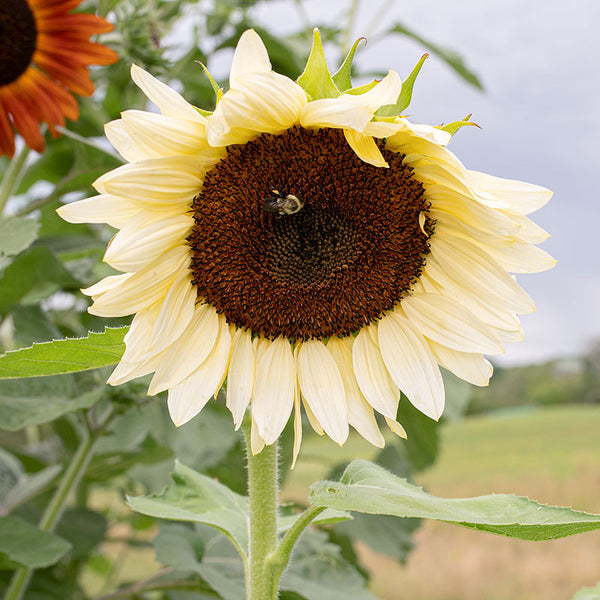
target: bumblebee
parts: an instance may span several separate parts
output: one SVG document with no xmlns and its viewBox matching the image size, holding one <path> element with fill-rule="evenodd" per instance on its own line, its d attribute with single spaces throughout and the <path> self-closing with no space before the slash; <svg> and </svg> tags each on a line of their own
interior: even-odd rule
<svg viewBox="0 0 600 600">
<path fill-rule="evenodd" d="M 265 211 L 279 216 L 295 214 L 303 208 L 304 202 L 296 196 L 291 194 L 284 194 L 278 190 L 272 189 L 273 196 L 268 197 L 264 202 L 263 207 Z"/>
</svg>

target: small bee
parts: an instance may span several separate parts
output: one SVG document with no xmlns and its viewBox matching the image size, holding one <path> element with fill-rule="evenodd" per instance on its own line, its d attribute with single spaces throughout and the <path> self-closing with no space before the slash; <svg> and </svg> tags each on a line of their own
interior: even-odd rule
<svg viewBox="0 0 600 600">
<path fill-rule="evenodd" d="M 265 211 L 279 216 L 295 214 L 303 208 L 304 202 L 293 194 L 285 194 L 275 189 L 271 190 L 274 195 L 268 198 L 264 201 L 263 208 Z"/>
</svg>

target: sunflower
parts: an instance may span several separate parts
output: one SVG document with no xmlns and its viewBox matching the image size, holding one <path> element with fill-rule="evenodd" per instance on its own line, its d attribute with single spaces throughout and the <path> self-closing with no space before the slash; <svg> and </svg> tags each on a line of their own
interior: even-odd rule
<svg viewBox="0 0 600 600">
<path fill-rule="evenodd" d="M 82 0 L 3 0 L 0 4 L 0 155 L 13 156 L 15 149 L 14 128 L 24 139 L 27 145 L 38 152 L 43 152 L 45 145 L 39 124 L 45 122 L 55 137 L 55 125 L 64 126 L 66 117 L 71 120 L 78 119 L 78 104 L 70 92 L 86 96 L 93 94 L 94 87 L 86 68 L 92 64 L 104 65 L 114 63 L 118 57 L 114 51 L 104 46 L 89 41 L 90 35 L 111 31 L 113 26 L 102 18 L 86 13 L 70 13 Z"/>
<path fill-rule="evenodd" d="M 436 420 L 442 414 L 445 397 L 440 365 L 475 385 L 487 385 L 493 369 L 484 356 L 503 353 L 503 343 L 523 339 L 518 315 L 535 310 L 532 302 L 510 273 L 544 271 L 555 261 L 535 245 L 548 236 L 525 215 L 545 204 L 552 194 L 544 188 L 468 170 L 445 146 L 451 135 L 442 129 L 412 123 L 404 117 L 377 117 L 379 107 L 395 104 L 402 88 L 399 76 L 392 70 L 381 81 L 341 93 L 330 86 L 329 97 L 319 97 L 306 72 L 297 82 L 272 71 L 265 46 L 253 30 L 244 32 L 234 53 L 229 88 L 212 113 L 197 110 L 171 89 L 134 65 L 131 76 L 161 113 L 130 110 L 105 127 L 108 139 L 129 163 L 101 176 L 94 184 L 100 195 L 63 206 L 58 213 L 69 222 L 106 222 L 118 229 L 103 259 L 124 274 L 110 276 L 84 291 L 93 298 L 90 313 L 107 317 L 135 314 L 126 338 L 126 351 L 108 382 L 115 385 L 153 372 L 149 395 L 168 390 L 168 408 L 176 426 L 191 420 L 227 381 L 227 403 L 237 428 L 250 406 L 253 453 L 275 442 L 294 411 L 297 454 L 300 442 L 302 406 L 314 430 L 344 444 L 351 425 L 374 446 L 385 444 L 374 413 L 382 415 L 394 433 L 406 436 L 396 418 L 401 391 L 423 413 Z"/>
</svg>

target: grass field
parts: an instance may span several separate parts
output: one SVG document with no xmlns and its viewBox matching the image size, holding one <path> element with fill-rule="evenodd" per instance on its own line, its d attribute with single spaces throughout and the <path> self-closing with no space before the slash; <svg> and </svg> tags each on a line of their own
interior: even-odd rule
<svg viewBox="0 0 600 600">
<path fill-rule="evenodd" d="M 472 418 L 456 424 L 449 424 L 442 429 L 442 451 L 436 464 L 420 478 L 419 482 L 436 495 L 450 497 L 470 496 L 495 492 L 513 493 L 531 497 L 548 504 L 569 505 L 580 510 L 600 513 L 600 406 L 570 406 L 531 411 L 517 410 L 491 416 Z M 372 592 L 386 600 L 569 600 L 577 590 L 600 581 L 600 531 L 549 542 L 525 542 L 429 521 L 417 533 L 417 547 L 405 566 L 359 547 L 360 558 L 373 574 Z M 327 455 L 327 463 L 359 456 L 370 457 L 373 449 L 356 438 L 341 449 L 321 438 L 309 438 L 301 453 L 302 460 L 288 482 L 286 494 L 299 501 L 305 498 L 307 485 L 327 472 L 328 466 L 322 459 Z"/>
</svg>

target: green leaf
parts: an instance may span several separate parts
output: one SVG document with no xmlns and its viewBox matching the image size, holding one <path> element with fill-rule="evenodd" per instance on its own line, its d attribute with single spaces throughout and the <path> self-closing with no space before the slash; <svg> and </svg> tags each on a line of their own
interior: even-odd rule
<svg viewBox="0 0 600 600">
<path fill-rule="evenodd" d="M 132 509 L 144 514 L 159 518 L 202 523 L 220 531 L 231 541 L 242 556 L 247 557 L 248 541 L 248 502 L 247 498 L 233 492 L 223 485 L 176 461 L 172 478 L 174 483 L 159 494 L 152 494 L 148 496 L 128 497 L 127 500 Z"/>
<path fill-rule="evenodd" d="M 427 518 L 453 523 L 466 527 L 526 540 L 548 540 L 593 530 L 600 528 L 600 515 L 575 511 L 569 508 L 542 505 L 526 498 L 503 494 L 482 496 L 472 498 L 444 499 L 430 495 L 421 488 L 395 476 L 378 466 L 363 460 L 356 460 L 348 466 L 340 482 L 322 481 L 312 485 L 310 500 L 314 505 L 373 514 L 385 514 L 404 518 L 408 517 Z"/>
<path fill-rule="evenodd" d="M 0 314 L 5 314 L 15 305 L 20 302 L 34 302 L 47 297 L 62 288 L 78 288 L 81 284 L 65 268 L 55 255 L 46 248 L 40 247 L 35 247 L 27 250 L 19 255 L 5 270 L 0 282 Z"/>
<path fill-rule="evenodd" d="M 110 328 L 106 327 L 103 333 L 90 332 L 87 338 L 69 338 L 47 342 L 34 343 L 32 347 L 8 352 L 0 357 L 0 379 L 6 379 L 44 376 L 71 373 L 94 369 L 118 363 L 125 349 L 123 339 L 129 327 Z"/>
<path fill-rule="evenodd" d="M 573 599 L 574 600 L 600 600 L 600 581 L 594 588 L 588 587 L 584 588 L 577 592 Z"/>
<path fill-rule="evenodd" d="M 313 32 L 313 45 L 305 68 L 303 72 L 296 81 L 313 100 L 338 97 L 340 93 L 333 80 L 328 69 L 323 49 L 319 31 L 316 27 Z"/>
<path fill-rule="evenodd" d="M 477 75 L 467 67 L 462 57 L 453 50 L 436 44 L 428 40 L 401 24 L 398 23 L 390 29 L 388 33 L 398 33 L 406 36 L 416 41 L 443 60 L 464 80 L 478 89 L 483 91 L 483 87 Z"/>
<path fill-rule="evenodd" d="M 41 424 L 55 419 L 67 413 L 82 409 L 88 408 L 100 400 L 103 393 L 104 387 L 99 387 L 83 393 L 70 377 L 60 376 L 36 378 L 0 382 L 0 429 L 16 431 L 28 426 Z"/>
<path fill-rule="evenodd" d="M 281 581 L 281 589 L 289 592 L 293 592 L 308 600 L 346 600 L 350 598 L 354 600 L 376 600 L 366 587 L 366 581 L 342 556 L 339 546 L 332 544 L 328 541 L 326 533 L 314 530 L 307 530 L 302 536 L 294 549 L 290 566 L 285 571 Z"/>
<path fill-rule="evenodd" d="M 0 449 L 0 514 L 8 514 L 16 507 L 27 501 L 46 489 L 62 470 L 61 465 L 51 465 L 33 474 L 27 474 L 15 457 Z M 19 465 L 19 470 L 15 471 L 15 465 Z"/>
<path fill-rule="evenodd" d="M 36 239 L 39 228 L 39 222 L 33 219 L 22 217 L 11 217 L 0 220 L 0 255 L 5 255 L 10 256 L 18 254 L 30 246 Z"/>
<path fill-rule="evenodd" d="M 162 462 L 172 457 L 174 453 L 168 446 L 159 445 L 152 436 L 148 435 L 142 442 L 138 448 L 134 450 L 124 451 L 125 450 L 103 453 L 97 453 L 92 460 L 90 467 L 86 476 L 86 480 L 91 481 L 105 481 L 125 472 L 139 464 L 153 464 Z"/>
<path fill-rule="evenodd" d="M 70 550 L 70 544 L 56 535 L 41 531 L 36 527 L 20 519 L 12 517 L 0 517 L 0 569 L 20 567 L 26 567 L 34 569 L 50 566 L 62 558 Z"/>
<path fill-rule="evenodd" d="M 332 79 L 333 82 L 339 91 L 344 92 L 352 87 L 351 76 L 352 63 L 356 52 L 360 43 L 364 40 L 366 43 L 366 38 L 362 37 L 355 41 L 344 61 L 336 73 L 333 74 Z"/>
<path fill-rule="evenodd" d="M 180 525 L 161 525 L 160 532 L 153 542 L 156 548 L 157 560 L 180 571 L 190 571 L 198 574 L 206 582 L 225 600 L 244 600 L 245 594 L 244 568 L 241 560 L 234 552 L 230 545 L 221 534 L 201 525 L 196 525 L 194 529 Z"/>
<path fill-rule="evenodd" d="M 83 507 L 79 507 L 66 510 L 60 521 L 56 531 L 58 535 L 69 542 L 72 546 L 71 556 L 74 558 L 79 558 L 87 556 L 104 540 L 107 528 L 107 522 L 105 517 L 99 513 Z"/>
<path fill-rule="evenodd" d="M 377 116 L 385 117 L 398 116 L 409 106 L 412 98 L 412 94 L 415 81 L 425 61 L 428 58 L 429 54 L 424 54 L 420 59 L 407 78 L 402 83 L 401 91 L 396 104 L 383 106 L 376 113 Z"/>
<path fill-rule="evenodd" d="M 327 509 L 310 522 L 314 525 L 332 525 L 346 521 L 353 520 L 354 517 L 348 512 L 329 509 Z M 278 520 L 278 532 L 283 533 L 290 529 L 294 524 L 302 515 L 301 513 L 293 513 L 295 514 L 281 515 Z"/>
</svg>

